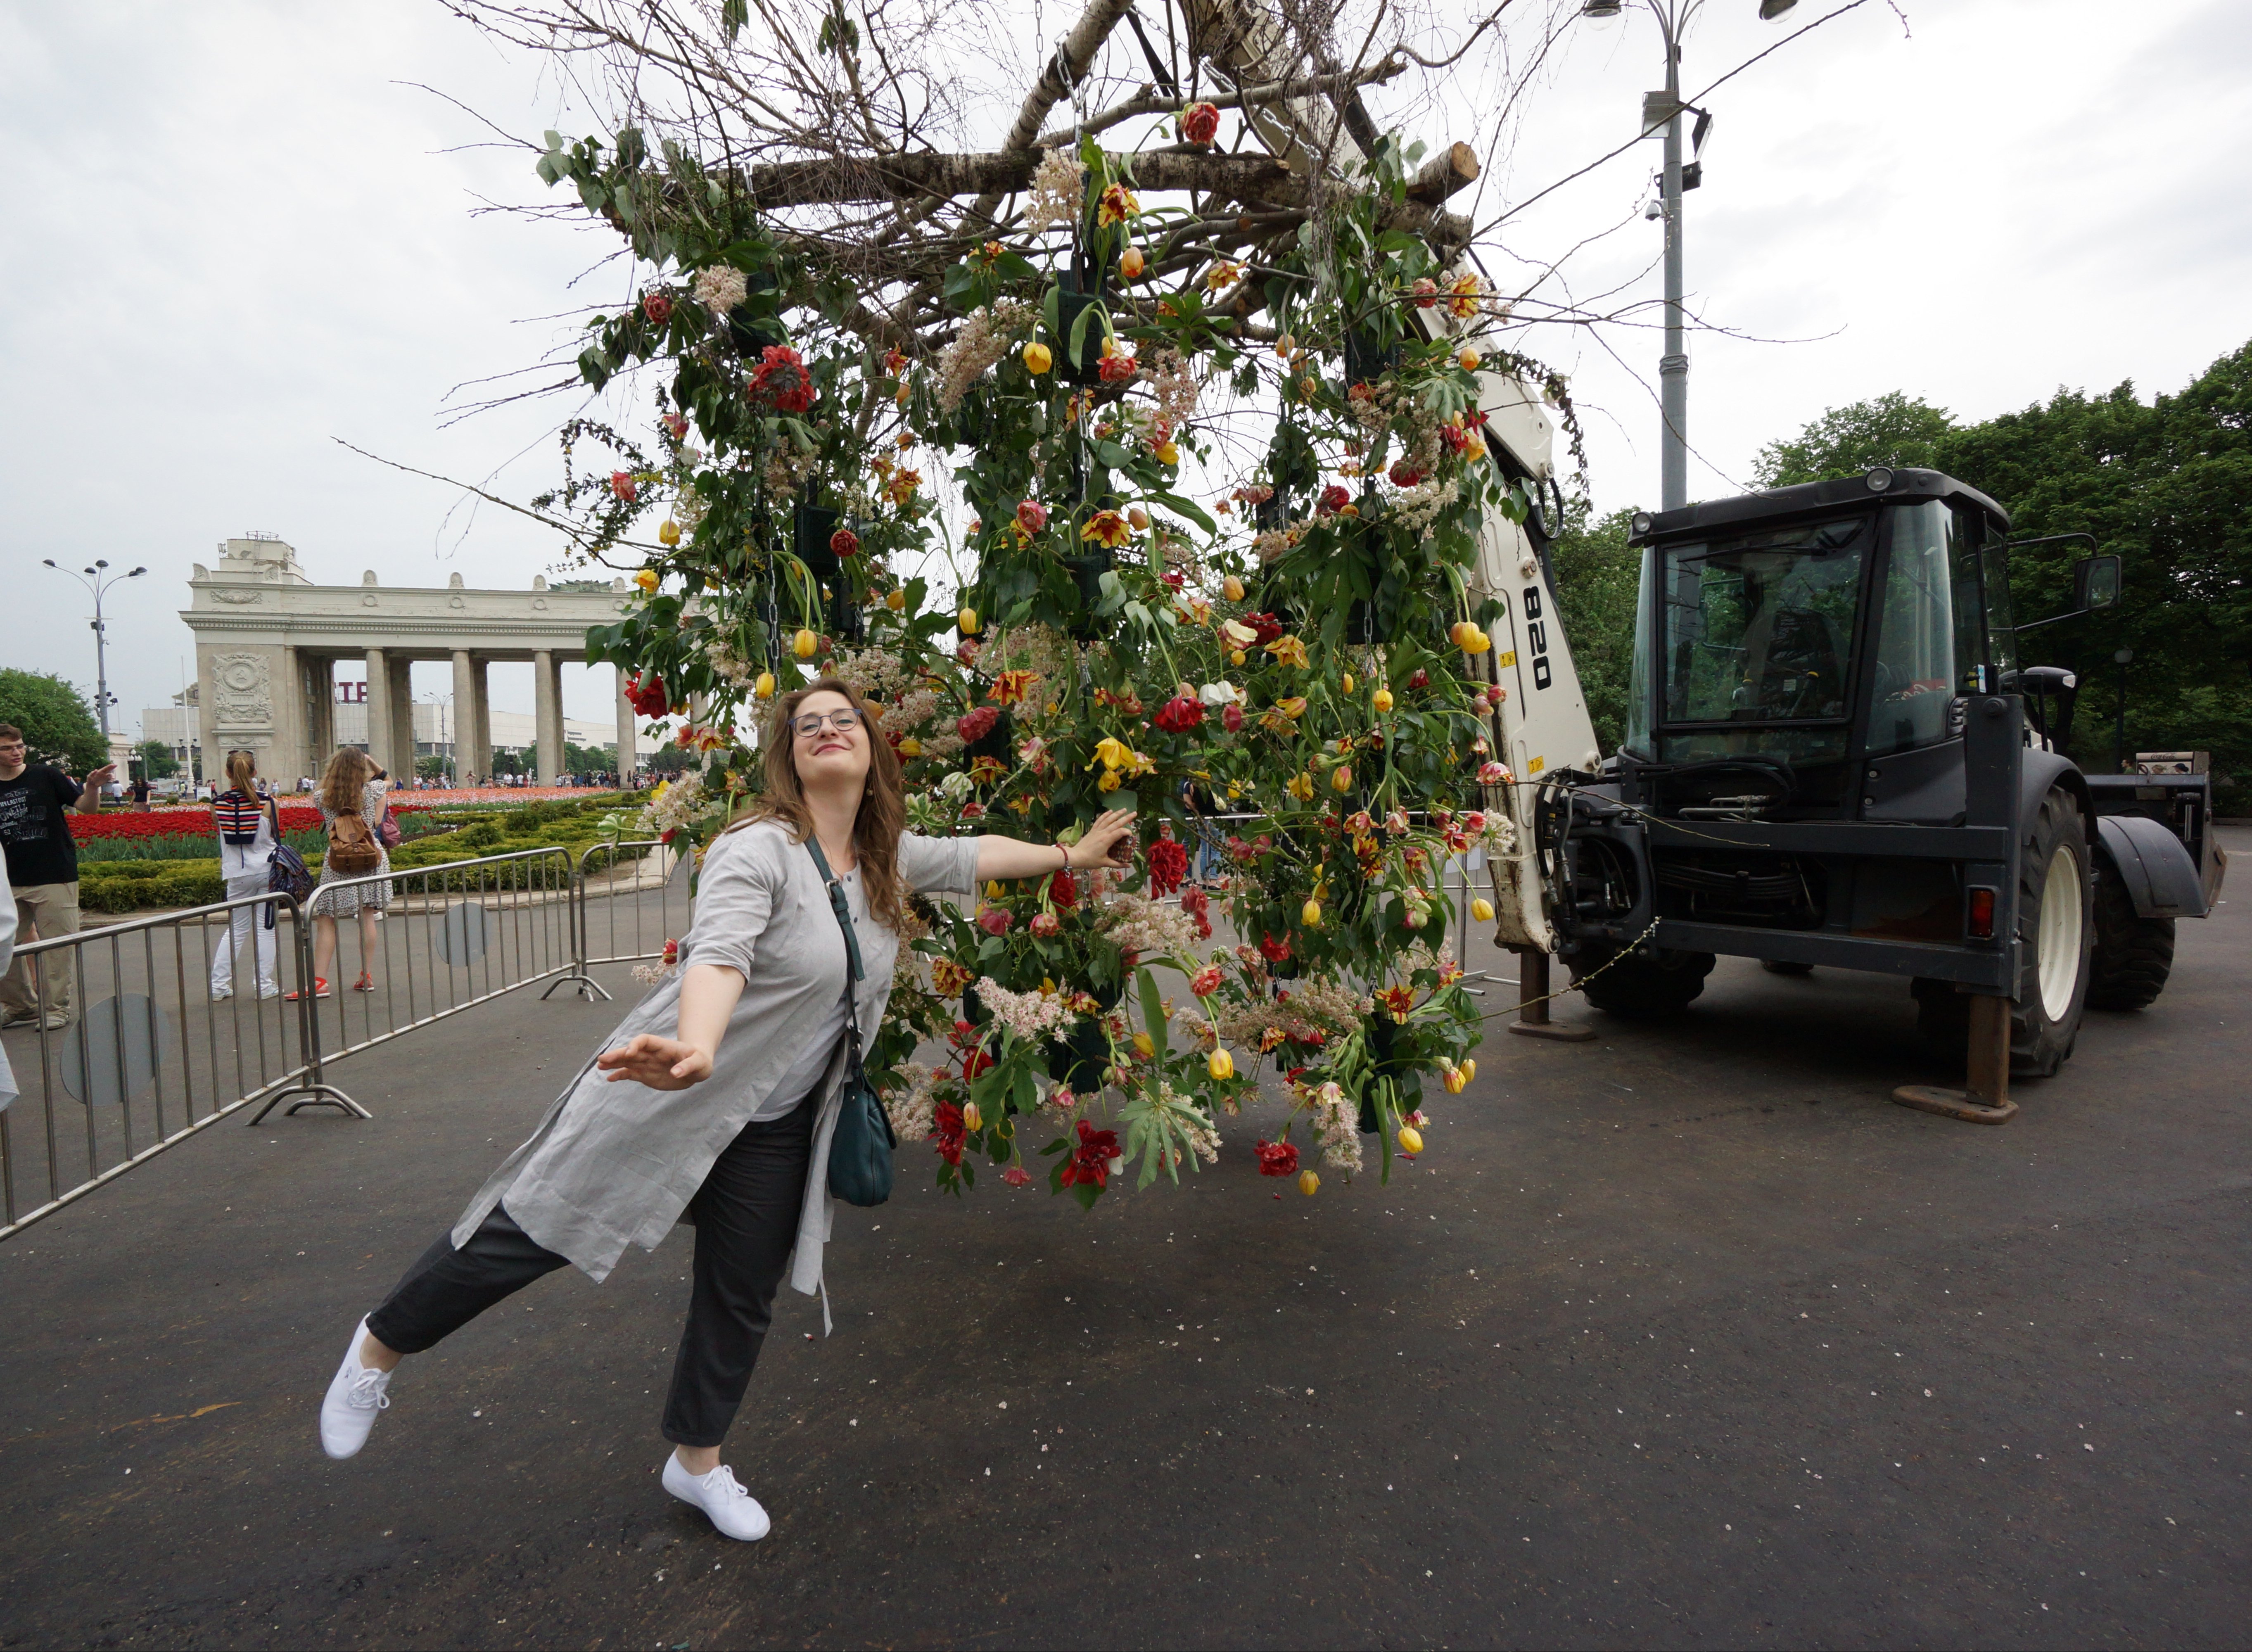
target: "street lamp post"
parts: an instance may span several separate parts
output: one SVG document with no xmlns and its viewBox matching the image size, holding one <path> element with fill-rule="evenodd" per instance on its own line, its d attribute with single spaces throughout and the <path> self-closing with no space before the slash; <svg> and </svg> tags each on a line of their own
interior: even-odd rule
<svg viewBox="0 0 2252 1652">
<path fill-rule="evenodd" d="M 1665 52 L 1665 80 L 1663 93 L 1644 100 L 1644 132 L 1654 128 L 1653 115 L 1664 117 L 1661 201 L 1665 228 L 1665 264 L 1664 352 L 1660 359 L 1661 447 L 1661 509 L 1674 510 L 1688 503 L 1687 388 L 1689 366 L 1684 320 L 1683 118 L 1689 112 L 1681 101 L 1679 73 L 1682 38 L 1703 0 L 1644 0 L 1659 25 Z M 1581 16 L 1591 22 L 1604 23 L 1622 16 L 1626 0 L 1583 0 Z M 1758 0 L 1758 16 L 1766 22 L 1779 19 L 1797 0 Z"/>
<path fill-rule="evenodd" d="M 98 559 L 93 566 L 78 572 L 66 568 L 51 559 L 43 559 L 44 565 L 77 578 L 93 593 L 96 614 L 90 625 L 97 638 L 97 716 L 106 750 L 110 732 L 109 716 L 110 698 L 106 683 L 106 627 L 103 616 L 103 600 L 106 592 L 119 582 L 147 574 L 146 566 L 138 566 L 125 574 L 109 574 L 107 559 Z"/>
</svg>

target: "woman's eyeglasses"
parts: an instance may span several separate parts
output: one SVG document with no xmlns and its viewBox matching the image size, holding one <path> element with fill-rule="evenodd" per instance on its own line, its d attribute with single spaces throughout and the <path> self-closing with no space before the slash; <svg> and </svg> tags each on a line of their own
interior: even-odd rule
<svg viewBox="0 0 2252 1652">
<path fill-rule="evenodd" d="M 816 735 L 826 726 L 832 726 L 839 732 L 849 732 L 861 722 L 861 714 L 855 709 L 844 708 L 825 713 L 798 716 L 791 719 L 791 726 L 797 736 L 809 738 Z"/>
</svg>

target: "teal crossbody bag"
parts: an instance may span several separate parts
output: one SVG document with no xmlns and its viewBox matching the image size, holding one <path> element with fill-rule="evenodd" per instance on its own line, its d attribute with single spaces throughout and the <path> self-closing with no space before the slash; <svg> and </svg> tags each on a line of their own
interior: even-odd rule
<svg viewBox="0 0 2252 1652">
<path fill-rule="evenodd" d="M 840 1107 L 831 1139 L 827 1173 L 831 1195 L 855 1206 L 875 1206 L 886 1201 L 893 1189 L 897 1140 L 882 1102 L 866 1080 L 863 1065 L 863 1040 L 857 1017 L 857 988 L 865 975 L 846 894 L 830 866 L 817 837 L 810 835 L 806 841 L 824 882 L 844 940 L 848 957 L 847 1017 L 848 1066 Z"/>
</svg>

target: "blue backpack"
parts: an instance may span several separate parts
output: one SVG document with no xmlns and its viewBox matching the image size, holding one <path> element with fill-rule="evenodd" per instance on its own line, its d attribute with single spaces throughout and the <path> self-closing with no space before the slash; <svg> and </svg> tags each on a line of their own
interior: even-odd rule
<svg viewBox="0 0 2252 1652">
<path fill-rule="evenodd" d="M 283 841 L 278 818 L 278 809 L 269 798 L 268 806 L 272 812 L 275 848 L 269 857 L 268 892 L 288 895 L 302 906 L 311 895 L 316 882 L 300 854 Z M 276 909 L 270 906 L 266 908 L 266 927 L 274 927 Z"/>
</svg>

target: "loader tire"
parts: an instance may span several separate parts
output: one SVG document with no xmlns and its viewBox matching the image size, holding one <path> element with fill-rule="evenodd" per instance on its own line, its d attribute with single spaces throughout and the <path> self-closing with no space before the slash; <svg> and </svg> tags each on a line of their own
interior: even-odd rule
<svg viewBox="0 0 2252 1652">
<path fill-rule="evenodd" d="M 1762 970 L 1769 974 L 1790 976 L 1811 976 L 1814 969 L 1814 965 L 1798 961 L 1770 959 L 1760 961 Z"/>
<path fill-rule="evenodd" d="M 1623 1018 L 1647 1018 L 1679 1012 L 1702 993 L 1706 980 L 1717 961 L 1714 954 L 1664 950 L 1654 959 L 1630 954 L 1602 953 L 1573 964 L 1574 983 L 1595 1007 Z"/>
<path fill-rule="evenodd" d="M 2089 1008 L 2109 1011 L 2132 1011 L 2145 1008 L 2158 997 L 2169 977 L 2175 948 L 2175 923 L 2169 918 L 2138 918 L 2120 878 L 2099 863 L 2095 897 L 2095 939 L 2086 1002 Z"/>
<path fill-rule="evenodd" d="M 2011 1017 L 2011 1072 L 2015 1077 L 2051 1077 L 2071 1053 L 2092 989 L 2096 923 L 2084 819 L 2069 794 L 2052 788 L 2028 824 L 2020 862 L 2018 929 L 2022 965 Z M 1918 978 L 1912 983 L 1921 1036 L 1936 1054 L 1960 1061 L 1967 1052 L 1970 997 L 1944 981 Z"/>
</svg>

